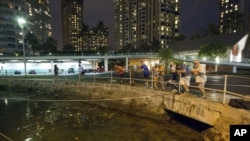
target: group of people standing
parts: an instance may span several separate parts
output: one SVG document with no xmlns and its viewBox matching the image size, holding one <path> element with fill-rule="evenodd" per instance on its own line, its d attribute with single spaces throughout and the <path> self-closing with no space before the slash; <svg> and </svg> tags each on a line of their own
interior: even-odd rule
<svg viewBox="0 0 250 141">
<path fill-rule="evenodd" d="M 207 80 L 206 71 L 206 67 L 197 60 L 193 60 L 193 68 L 189 68 L 186 64 L 175 64 L 174 62 L 170 62 L 169 67 L 171 75 L 171 79 L 175 81 L 181 86 L 183 87 L 184 91 L 184 93 L 188 93 L 189 91 L 190 84 L 192 73 L 195 78 L 195 82 L 197 83 L 198 87 L 202 94 L 202 98 L 206 98 L 205 93 L 205 89 L 204 87 Z M 166 73 L 164 65 L 162 63 L 158 63 L 160 64 L 157 64 L 151 69 L 152 73 L 152 86 L 154 89 L 158 89 L 158 85 L 160 84 L 160 89 L 164 90 L 165 88 L 165 73 Z M 148 67 L 143 60 L 142 62 L 141 60 L 141 64 L 140 68 L 143 73 L 143 76 L 145 80 L 145 85 L 143 85 L 147 87 L 149 86 L 150 76 L 150 71 Z M 124 75 L 125 69 L 119 65 L 115 65 L 115 69 L 121 79 L 120 80 L 121 85 L 123 83 L 123 79 L 122 78 Z M 130 69 L 130 77 L 134 77 L 134 71 Z M 132 85 L 134 85 L 134 79 L 131 80 Z"/>
<path fill-rule="evenodd" d="M 206 68 L 205 65 L 201 64 L 200 63 L 198 60 L 194 60 L 193 63 L 193 68 L 189 68 L 188 65 L 184 64 L 175 64 L 174 62 L 170 62 L 169 67 L 171 75 L 171 79 L 177 82 L 181 86 L 183 87 L 184 91 L 184 93 L 188 93 L 189 91 L 190 83 L 192 74 L 194 75 L 196 84 L 198 85 L 198 88 L 201 92 L 202 93 L 202 97 L 200 98 L 206 98 L 205 91 L 205 84 L 207 80 L 206 72 Z M 165 88 L 165 79 L 164 81 L 165 73 L 165 68 L 162 63 L 158 63 L 160 64 L 156 64 L 152 69 L 152 71 L 153 77 L 152 75 L 153 81 L 153 85 L 152 83 L 153 88 L 157 88 L 159 83 L 160 83 L 161 89 L 164 90 Z M 150 73 L 148 68 L 146 64 L 142 61 L 141 62 L 141 68 L 143 72 L 144 77 L 146 80 L 145 86 L 148 86 L 149 77 Z"/>
<path fill-rule="evenodd" d="M 177 82 L 181 86 L 184 88 L 184 93 L 188 93 L 189 91 L 190 83 L 192 74 L 194 75 L 196 84 L 198 85 L 198 89 L 201 91 L 202 95 L 201 99 L 202 98 L 206 98 L 205 91 L 205 84 L 207 80 L 206 72 L 206 68 L 205 65 L 201 64 L 200 63 L 198 60 L 194 60 L 193 63 L 193 68 L 190 69 L 186 64 L 175 64 L 172 62 L 170 62 L 170 70 L 172 74 L 172 79 Z"/>
</svg>

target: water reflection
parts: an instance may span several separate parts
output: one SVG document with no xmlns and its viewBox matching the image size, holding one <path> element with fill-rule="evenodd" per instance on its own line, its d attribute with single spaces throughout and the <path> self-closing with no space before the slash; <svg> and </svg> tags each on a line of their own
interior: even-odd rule
<svg viewBox="0 0 250 141">
<path fill-rule="evenodd" d="M 0 123 L 0 132 L 12 139 L 16 141 L 28 140 L 37 141 L 55 141 L 64 140 L 73 141 L 77 140 L 82 141 L 131 141 L 160 140 L 169 141 L 176 140 L 202 140 L 200 132 L 196 131 L 173 120 L 157 121 L 141 117 L 135 116 L 133 114 L 121 111 L 100 107 L 94 103 L 78 102 L 56 102 L 50 101 L 50 102 L 26 100 L 16 100 L 0 99 L 0 116 L 1 114 Z M 5 140 L 4 138 L 0 136 L 0 140 Z"/>
<path fill-rule="evenodd" d="M 4 100 L 5 105 L 7 106 L 8 104 L 8 99 L 6 97 Z"/>
</svg>

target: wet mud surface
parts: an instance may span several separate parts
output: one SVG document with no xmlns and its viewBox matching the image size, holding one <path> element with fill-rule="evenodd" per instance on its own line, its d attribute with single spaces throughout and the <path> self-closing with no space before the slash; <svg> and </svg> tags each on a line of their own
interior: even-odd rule
<svg viewBox="0 0 250 141">
<path fill-rule="evenodd" d="M 47 101 L 39 101 L 39 99 L 46 99 L 45 95 L 37 95 L 30 93 L 27 100 L 23 99 L 27 97 L 27 93 L 5 92 L 1 91 L 0 107 L 0 132 L 10 138 L 16 141 L 20 140 L 41 141 L 73 141 L 77 140 L 82 141 L 155 141 L 202 141 L 202 137 L 201 132 L 193 129 L 175 120 L 170 118 L 167 114 L 158 120 L 133 114 L 133 105 L 131 106 L 131 111 L 127 107 L 127 111 L 121 110 L 117 110 L 120 108 L 108 108 L 99 106 L 101 101 L 92 102 L 74 101 L 62 102 L 54 101 L 47 97 Z M 72 95 L 71 98 L 80 99 L 80 96 Z M 0 140 L 4 140 L 4 138 L 0 136 Z M 9 98 L 15 96 L 14 99 Z M 111 103 L 108 107 L 112 107 Z"/>
</svg>

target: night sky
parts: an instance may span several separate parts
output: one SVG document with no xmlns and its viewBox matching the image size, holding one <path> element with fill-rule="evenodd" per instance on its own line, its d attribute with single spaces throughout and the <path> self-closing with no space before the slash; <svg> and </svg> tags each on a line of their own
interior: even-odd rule
<svg viewBox="0 0 250 141">
<path fill-rule="evenodd" d="M 202 34 L 202 30 L 207 28 L 208 24 L 214 24 L 218 25 L 219 17 L 219 4 L 220 0 L 180 0 L 181 4 L 180 12 L 181 16 L 181 27 L 180 29 L 181 33 L 188 37 L 192 36 L 194 34 Z M 114 15 L 113 0 L 85 0 L 84 11 L 84 18 L 85 24 L 89 24 L 90 28 L 96 26 L 99 20 L 104 21 L 105 27 L 109 27 L 109 45 L 114 48 L 114 29 L 113 25 L 114 21 L 113 19 Z M 60 11 L 60 7 L 59 0 L 51 0 L 52 23 L 53 33 L 53 37 L 58 40 L 59 46 L 62 46 L 61 39 L 61 32 Z"/>
</svg>

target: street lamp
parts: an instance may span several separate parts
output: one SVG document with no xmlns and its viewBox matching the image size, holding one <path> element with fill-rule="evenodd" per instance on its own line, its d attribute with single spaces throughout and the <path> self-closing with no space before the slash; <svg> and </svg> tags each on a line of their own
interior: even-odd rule
<svg viewBox="0 0 250 141">
<path fill-rule="evenodd" d="M 24 18 L 18 18 L 17 20 L 19 25 L 22 30 L 22 37 L 23 51 L 23 55 L 24 69 L 24 74 L 26 78 L 26 59 L 25 52 L 24 37 L 24 25 L 26 22 Z"/>
</svg>

